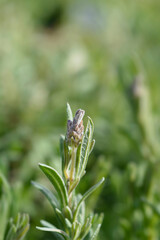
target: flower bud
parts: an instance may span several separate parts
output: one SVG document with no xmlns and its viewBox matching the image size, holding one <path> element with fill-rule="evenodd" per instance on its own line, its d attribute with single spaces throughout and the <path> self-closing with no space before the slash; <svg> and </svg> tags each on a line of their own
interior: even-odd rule
<svg viewBox="0 0 160 240">
<path fill-rule="evenodd" d="M 78 109 L 73 120 L 74 121 L 68 120 L 67 127 L 67 136 L 66 136 L 68 144 L 69 143 L 71 143 L 71 140 L 72 138 L 75 144 L 76 145 L 77 145 L 81 142 L 84 132 L 83 120 L 82 120 L 84 116 L 85 112 L 84 110 Z"/>
</svg>

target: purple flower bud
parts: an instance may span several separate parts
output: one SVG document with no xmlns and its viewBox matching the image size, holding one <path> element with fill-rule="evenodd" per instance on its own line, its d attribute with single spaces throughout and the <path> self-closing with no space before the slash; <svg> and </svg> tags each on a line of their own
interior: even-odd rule
<svg viewBox="0 0 160 240">
<path fill-rule="evenodd" d="M 67 127 L 67 142 L 69 143 L 71 142 L 71 138 L 73 138 L 74 143 L 77 145 L 81 142 L 84 132 L 83 120 L 82 120 L 84 116 L 85 112 L 85 111 L 80 109 L 78 110 L 77 111 L 73 120 L 73 122 L 70 120 L 68 120 Z"/>
</svg>

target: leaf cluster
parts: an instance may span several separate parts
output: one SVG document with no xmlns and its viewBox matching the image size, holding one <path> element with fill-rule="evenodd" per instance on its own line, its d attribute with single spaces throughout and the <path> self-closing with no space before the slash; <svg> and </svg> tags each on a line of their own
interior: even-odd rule
<svg viewBox="0 0 160 240">
<path fill-rule="evenodd" d="M 36 182 L 31 183 L 42 192 L 49 201 L 52 207 L 57 218 L 57 226 L 43 220 L 41 221 L 42 227 L 37 227 L 37 229 L 54 233 L 55 239 L 78 240 L 86 239 L 91 240 L 96 239 L 103 220 L 103 214 L 98 215 L 92 213 L 86 216 L 85 200 L 105 181 L 103 177 L 97 184 L 93 186 L 87 191 L 82 195 L 76 193 L 76 189 L 81 179 L 86 172 L 86 167 L 88 160 L 88 158 L 93 148 L 95 141 L 93 138 L 94 125 L 90 117 L 88 117 L 88 121 L 82 140 L 78 145 L 74 143 L 74 139 L 72 136 L 70 144 L 65 136 L 61 136 L 60 141 L 60 146 L 62 162 L 62 170 L 63 176 L 60 175 L 55 169 L 50 166 L 43 164 L 39 164 L 40 168 L 49 180 L 55 189 L 57 194 L 56 195 L 51 191 L 47 188 Z M 69 121 L 73 121 L 73 117 L 71 109 L 68 103 L 67 106 L 67 116 Z"/>
<path fill-rule="evenodd" d="M 11 191 L 9 186 L 6 180 L 2 174 L 0 172 L 0 228 L 1 226 L 0 235 L 0 240 L 22 240 L 25 236 L 27 232 L 29 229 L 29 218 L 28 214 L 22 214 L 18 213 L 18 215 L 13 219 L 14 218 L 9 218 L 10 209 L 11 201 Z"/>
</svg>

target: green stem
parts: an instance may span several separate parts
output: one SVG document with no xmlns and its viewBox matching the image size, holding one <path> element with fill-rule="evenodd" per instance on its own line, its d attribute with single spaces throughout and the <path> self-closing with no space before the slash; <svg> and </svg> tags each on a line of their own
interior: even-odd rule
<svg viewBox="0 0 160 240">
<path fill-rule="evenodd" d="M 74 180 L 75 170 L 76 156 L 77 148 L 74 143 L 72 143 L 72 147 L 71 162 L 71 166 L 70 175 L 69 184 L 69 188 L 68 193 L 70 193 L 69 200 L 69 204 L 71 207 L 72 197 L 72 192 L 70 191 L 71 189 L 72 184 Z"/>
<path fill-rule="evenodd" d="M 71 184 L 72 183 L 74 179 L 75 169 L 76 155 L 77 148 L 75 146 L 73 142 L 72 147 L 71 163 L 70 178 L 70 186 Z"/>
</svg>

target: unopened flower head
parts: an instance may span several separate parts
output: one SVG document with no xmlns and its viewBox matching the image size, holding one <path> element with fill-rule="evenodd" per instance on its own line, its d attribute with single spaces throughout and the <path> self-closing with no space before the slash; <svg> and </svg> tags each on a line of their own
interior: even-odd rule
<svg viewBox="0 0 160 240">
<path fill-rule="evenodd" d="M 68 120 L 67 127 L 67 140 L 69 144 L 71 141 L 72 138 L 74 142 L 77 145 L 81 142 L 84 132 L 83 119 L 85 112 L 84 110 L 80 109 L 78 109 L 73 120 L 74 121 Z"/>
</svg>

